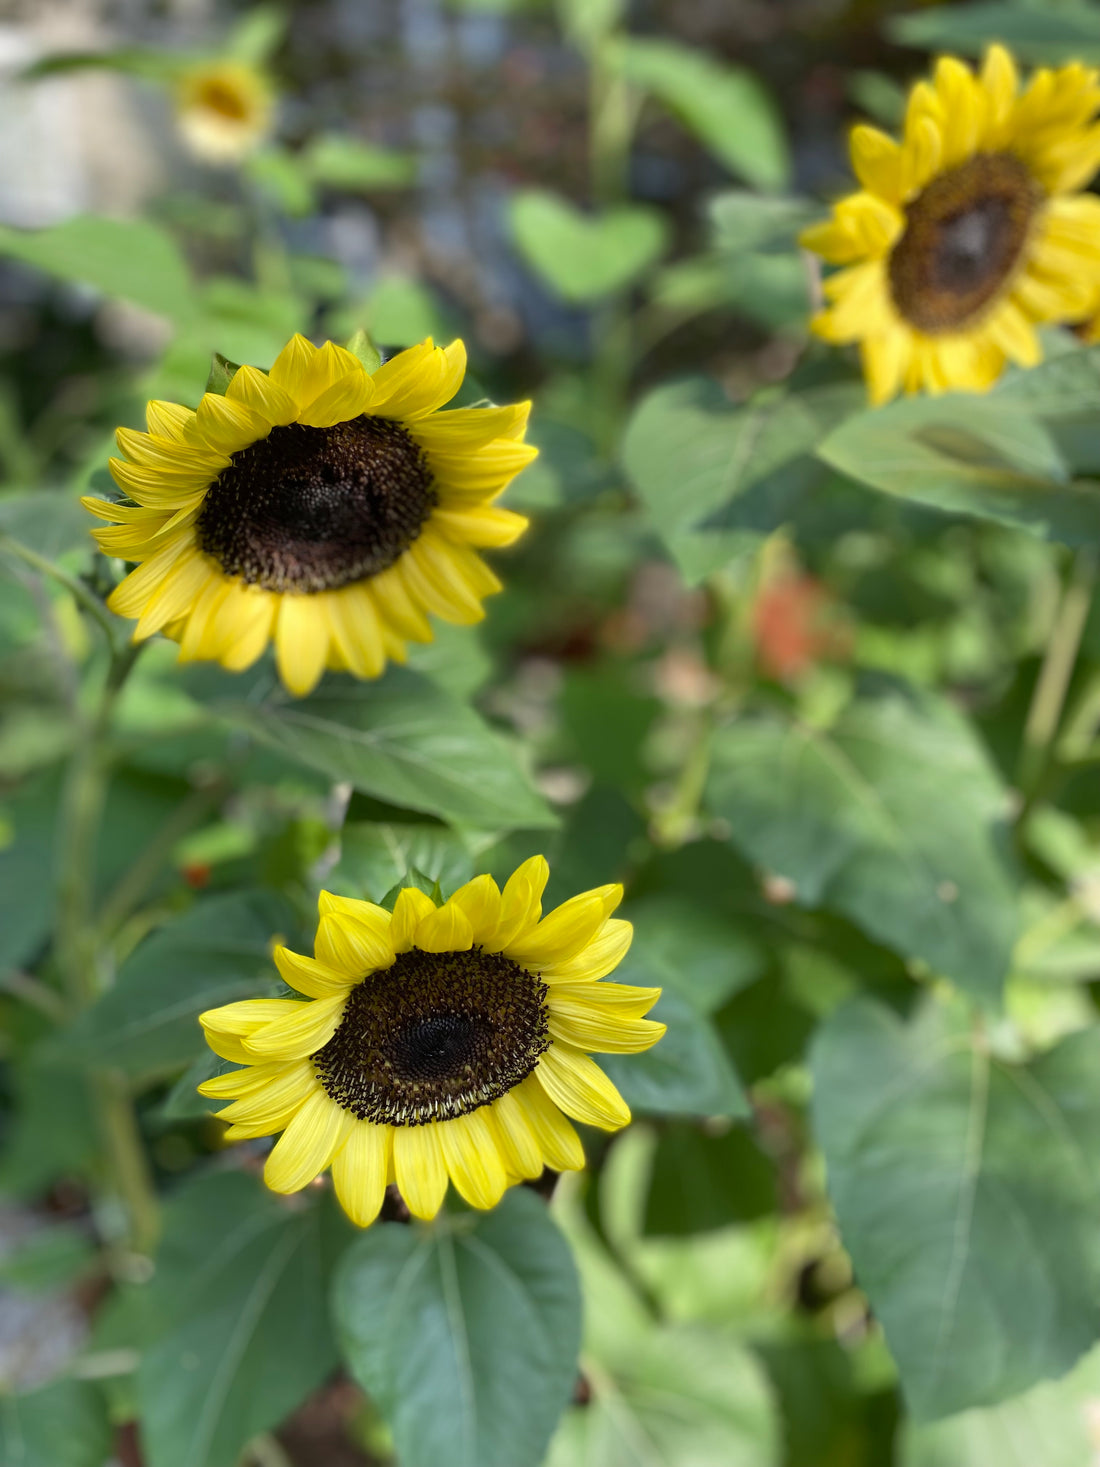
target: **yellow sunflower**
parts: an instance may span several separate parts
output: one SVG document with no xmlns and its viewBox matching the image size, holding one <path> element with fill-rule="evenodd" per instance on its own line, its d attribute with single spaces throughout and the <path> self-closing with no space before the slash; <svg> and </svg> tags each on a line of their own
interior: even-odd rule
<svg viewBox="0 0 1100 1467">
<path fill-rule="evenodd" d="M 354 354 L 328 341 L 321 349 L 295 335 L 267 374 L 247 365 L 236 371 L 224 395 L 205 393 L 196 411 L 164 401 L 147 404 L 148 432 L 117 430 L 123 458 L 110 460 L 112 474 L 131 502 L 121 504 L 85 498 L 84 507 L 111 525 L 93 532 L 103 553 L 141 563 L 113 592 L 107 604 L 119 615 L 138 618 L 135 641 L 161 631 L 180 643 L 180 660 L 213 659 L 231 670 L 244 670 L 274 641 L 278 668 L 288 690 L 301 697 L 313 689 L 326 667 L 367 679 L 379 675 L 388 659 L 404 661 L 407 640 L 431 641 L 429 615 L 468 625 L 483 617 L 482 599 L 502 586 L 474 548 L 508 546 L 526 529 L 527 519 L 491 503 L 538 451 L 522 441 L 531 404 L 440 411 L 463 383 L 466 358 L 461 340 L 442 350 L 428 340 L 395 356 L 371 376 Z"/>
<path fill-rule="evenodd" d="M 869 126 L 856 126 L 851 137 L 852 166 L 863 188 L 836 203 L 831 219 L 804 232 L 801 243 L 841 269 L 823 283 L 829 305 L 812 322 L 813 331 L 832 343 L 859 342 L 871 400 L 880 404 L 901 391 L 988 390 L 1009 361 L 1027 367 L 1042 359 L 1036 324 L 1081 320 L 1100 303 L 1100 198 L 1082 192 L 1100 164 L 1100 87 L 1097 72 L 1075 62 L 1058 70 L 1040 69 L 1022 90 L 1013 59 L 1002 46 L 989 47 L 979 74 L 952 56 L 938 59 L 931 82 L 921 81 L 911 89 L 901 143 Z"/>
<path fill-rule="evenodd" d="M 177 84 L 176 105 L 178 126 L 187 148 L 198 158 L 214 164 L 240 163 L 270 134 L 274 115 L 275 97 L 267 77 L 249 65 L 228 58 L 189 66 L 181 75 Z"/>
<path fill-rule="evenodd" d="M 300 1191 L 331 1165 L 337 1195 L 352 1221 L 367 1227 L 379 1213 L 387 1184 L 395 1183 L 411 1213 L 427 1220 L 439 1212 L 449 1180 L 472 1207 L 491 1209 L 510 1185 L 552 1169 L 581 1169 L 584 1149 L 568 1117 L 612 1131 L 629 1123 L 631 1113 L 613 1084 L 585 1052 L 640 1052 L 664 1034 L 665 1025 L 644 1019 L 661 990 L 600 982 L 622 959 L 632 939 L 631 923 L 610 917 L 622 897 L 622 886 L 609 885 L 576 896 L 542 917 L 541 898 L 550 870 L 541 855 L 521 865 L 501 891 L 490 876 L 478 876 L 438 906 L 418 888 L 403 888 L 391 913 L 369 902 L 321 893 L 313 959 L 279 947 L 273 954 L 281 976 L 306 999 L 258 999 L 232 1003 L 200 1016 L 209 1046 L 220 1056 L 245 1067 L 200 1084 L 202 1095 L 233 1100 L 220 1114 L 234 1140 L 283 1133 L 266 1161 L 265 1181 L 277 1193 Z"/>
</svg>

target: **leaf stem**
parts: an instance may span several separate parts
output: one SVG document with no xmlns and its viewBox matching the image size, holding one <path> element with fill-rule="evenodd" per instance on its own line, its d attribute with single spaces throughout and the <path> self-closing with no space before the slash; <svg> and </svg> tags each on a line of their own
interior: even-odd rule
<svg viewBox="0 0 1100 1467">
<path fill-rule="evenodd" d="M 1087 547 L 1077 551 L 1070 576 L 1044 656 L 1026 720 L 1017 772 L 1017 784 L 1025 798 L 1024 813 L 1033 804 L 1049 761 L 1051 747 L 1058 728 L 1094 592 L 1098 567 L 1096 550 Z"/>
<path fill-rule="evenodd" d="M 78 603 L 97 621 L 104 633 L 113 656 L 117 654 L 117 623 L 103 602 L 79 579 L 11 536 L 0 534 L 0 550 L 14 556 L 39 573 L 54 580 L 66 588 Z"/>
</svg>

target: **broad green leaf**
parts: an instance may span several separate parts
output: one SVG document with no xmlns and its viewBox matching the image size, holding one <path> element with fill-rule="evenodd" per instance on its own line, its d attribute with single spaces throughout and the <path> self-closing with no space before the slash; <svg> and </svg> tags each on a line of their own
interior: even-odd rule
<svg viewBox="0 0 1100 1467">
<path fill-rule="evenodd" d="M 897 1467 L 1033 1467 L 1095 1467 L 1097 1443 L 1096 1411 L 1100 1393 L 1100 1349 L 1095 1348 L 1062 1380 L 1045 1383 L 1002 1405 L 963 1412 L 942 1422 L 922 1425 L 902 1424 Z"/>
<path fill-rule="evenodd" d="M 92 521 L 77 499 L 67 494 L 42 490 L 37 490 L 0 498 L 0 552 L 5 537 L 9 537 L 49 560 L 56 560 L 74 550 L 87 549 L 91 546 L 89 527 Z"/>
<path fill-rule="evenodd" d="M 13 1112 L 0 1153 L 0 1193 L 8 1197 L 39 1199 L 58 1178 L 84 1179 L 93 1171 L 99 1159 L 102 1138 L 97 1127 L 90 1093 L 84 1075 L 64 1060 L 51 1062 L 41 1045 L 12 1068 L 9 1082 L 12 1092 Z"/>
<path fill-rule="evenodd" d="M 115 984 L 81 1015 L 60 1042 L 66 1052 L 82 1055 L 89 1062 L 115 1067 L 138 1079 L 164 1073 L 190 1062 L 203 1047 L 196 1016 L 210 1007 L 272 991 L 280 986 L 270 958 L 272 940 L 290 938 L 293 916 L 285 901 L 270 893 L 245 891 L 203 899 L 183 915 L 172 919 L 143 942 L 120 968 Z"/>
<path fill-rule="evenodd" d="M 885 493 L 942 510 L 997 521 L 1073 544 L 1093 542 L 1100 531 L 1100 485 L 1070 481 L 1064 460 L 1050 432 L 1030 411 L 1023 385 L 1012 392 L 983 398 L 965 395 L 905 399 L 853 416 L 832 431 L 818 449 L 819 456 L 834 468 Z"/>
<path fill-rule="evenodd" d="M 706 53 L 670 40 L 632 37 L 618 42 L 613 53 L 615 62 L 626 78 L 661 102 L 689 128 L 707 149 L 733 172 L 758 187 L 771 190 L 781 189 L 789 179 L 790 161 L 781 118 L 773 99 L 751 71 L 725 64 Z"/>
<path fill-rule="evenodd" d="M 472 856 L 460 836 L 445 826 L 428 823 L 402 824 L 364 822 L 345 825 L 340 835 L 341 849 L 339 860 L 324 879 L 325 888 L 337 894 L 378 901 L 413 868 L 436 881 L 447 895 L 474 875 Z"/>
<path fill-rule="evenodd" d="M 73 1285 L 78 1278 L 97 1265 L 99 1254 L 88 1231 L 76 1224 L 57 1223 L 40 1228 L 0 1257 L 0 1284 L 24 1293 L 50 1292 Z"/>
<path fill-rule="evenodd" d="M 747 251 L 736 254 L 710 254 L 678 260 L 656 273 L 649 291 L 653 304 L 668 311 L 696 314 L 723 309 L 735 311 L 772 328 L 804 326 L 809 306 L 809 285 L 804 260 L 792 249 L 784 253 Z"/>
<path fill-rule="evenodd" d="M 641 400 L 628 426 L 621 454 L 628 476 L 644 502 L 649 519 L 670 550 L 686 579 L 694 584 L 730 560 L 755 548 L 762 539 L 791 518 L 807 494 L 825 478 L 811 454 L 823 437 L 860 399 L 860 388 L 847 384 L 819 386 L 789 397 L 775 396 L 757 403 L 733 406 L 713 379 L 693 378 L 657 388 Z"/>
<path fill-rule="evenodd" d="M 802 228 L 821 216 L 821 206 L 805 198 L 762 195 L 739 189 L 728 189 L 712 197 L 707 207 L 715 249 L 737 255 L 747 251 L 792 250 L 797 248 L 797 236 Z"/>
<path fill-rule="evenodd" d="M 1059 4 L 1013 4 L 1000 0 L 991 2 L 949 5 L 931 11 L 888 18 L 885 23 L 890 38 L 902 45 L 932 49 L 944 48 L 970 56 L 981 55 L 991 41 L 999 41 L 1007 45 L 1021 62 L 1060 64 L 1075 61 L 1100 62 L 1100 16 L 1095 7 L 1072 0 Z"/>
<path fill-rule="evenodd" d="M 570 1410 L 555 1439 L 545 1467 L 776 1467 L 782 1461 L 778 1429 L 766 1381 L 756 1359 L 731 1332 L 694 1325 L 649 1326 L 619 1340 L 610 1358 L 593 1360 L 586 1373 L 592 1399 L 583 1407 Z"/>
<path fill-rule="evenodd" d="M 188 268 L 171 237 L 156 225 L 146 220 L 122 220 L 84 214 L 42 231 L 23 231 L 0 225 L 0 255 L 22 260 L 46 273 L 92 287 L 107 296 L 124 299 L 176 322 L 183 322 L 195 311 Z"/>
<path fill-rule="evenodd" d="M 565 300 L 581 304 L 596 301 L 630 285 L 659 259 L 666 246 L 667 226 L 660 212 L 642 205 L 621 205 L 591 216 L 583 213 L 563 197 L 541 190 L 522 190 L 512 198 L 511 224 L 516 243 L 530 266 Z"/>
<path fill-rule="evenodd" d="M 677 988 L 706 1014 L 715 1011 L 735 993 L 758 978 L 766 967 L 766 952 L 750 924 L 705 901 L 693 902 L 684 894 L 667 893 L 632 902 L 624 913 L 634 924 L 633 959 L 643 962 L 651 981 Z"/>
<path fill-rule="evenodd" d="M 504 739 L 489 729 L 476 712 L 415 673 L 395 668 L 379 681 L 370 684 L 330 678 L 309 699 L 291 700 L 274 693 L 266 704 L 221 704 L 214 707 L 260 740 L 292 758 L 381 799 L 450 820 L 492 829 L 553 826 L 555 818 L 522 772 Z"/>
<path fill-rule="evenodd" d="M 432 1227 L 380 1224 L 361 1236 L 346 1252 L 335 1279 L 333 1307 L 346 1365 L 392 1425 L 397 1457 L 405 1467 L 539 1467 L 552 1432 L 573 1391 L 580 1334 L 580 1294 L 571 1255 L 539 1196 L 517 1187 L 489 1214 L 442 1215 Z"/>
<path fill-rule="evenodd" d="M 240 364 L 231 361 L 219 352 L 214 352 L 212 358 L 210 368 L 204 392 L 224 396 L 229 385 L 240 368 Z"/>
<path fill-rule="evenodd" d="M 829 1191 L 857 1278 L 886 1334 L 914 1418 L 926 1420 L 1006 1399 L 1045 1378 L 1062 1374 L 1094 1343 L 1100 1295 L 1100 1028 L 1081 1031 L 1028 1064 L 1010 1064 L 991 1057 L 983 1034 L 945 1006 L 928 1000 L 909 1022 L 869 999 L 839 1009 L 820 1031 L 813 1052 L 815 1133 L 824 1151 Z"/>
<path fill-rule="evenodd" d="M 0 802 L 0 973 L 29 962 L 49 936 L 54 905 L 54 834 L 62 782 L 56 769 L 33 776 Z"/>
<path fill-rule="evenodd" d="M 279 4 L 256 4 L 244 13 L 231 31 L 227 41 L 226 50 L 232 57 L 249 65 L 260 66 L 277 50 L 285 35 L 289 16 L 286 8 Z"/>
<path fill-rule="evenodd" d="M 300 164 L 307 177 L 316 184 L 352 191 L 360 189 L 369 190 L 408 186 L 415 181 L 417 164 L 414 156 L 378 147 L 339 133 L 326 133 L 314 139 L 300 157 Z"/>
<path fill-rule="evenodd" d="M 644 1219 L 644 1231 L 647 1236 L 685 1236 L 763 1217 L 777 1209 L 776 1170 L 744 1127 L 736 1125 L 716 1134 L 682 1124 L 675 1124 L 660 1131 L 650 1174 Z"/>
<path fill-rule="evenodd" d="M 840 912 L 905 957 L 918 958 L 974 994 L 995 1003 L 1006 975 L 1016 931 L 1016 884 L 1013 870 L 999 840 L 999 826 L 1009 813 L 1009 795 L 965 719 L 944 700 L 887 685 L 852 702 L 829 731 L 770 715 L 744 718 L 718 731 L 707 792 L 708 807 L 730 823 L 731 840 L 750 861 L 793 882 L 797 902 Z"/>
<path fill-rule="evenodd" d="M 175 1192 L 165 1210 L 164 1231 L 142 1311 L 150 1332 L 143 1350 L 136 1383 L 143 1441 L 151 1467 L 235 1467 L 247 1441 L 286 1418 L 336 1368 L 337 1356 L 327 1316 L 326 1300 L 329 1264 L 345 1233 L 315 1198 L 294 1208 L 266 1191 L 257 1177 L 221 1172 L 190 1179 Z"/>
<path fill-rule="evenodd" d="M 110 1454 L 113 1432 L 108 1420 L 106 1399 L 91 1383 L 65 1379 L 24 1395 L 0 1394 L 0 1459 L 6 1467 L 103 1467 Z"/>
<path fill-rule="evenodd" d="M 301 155 L 276 146 L 269 145 L 252 154 L 242 165 L 247 176 L 287 214 L 295 218 L 302 218 L 313 212 L 317 205 L 316 189 L 302 167 Z"/>
</svg>

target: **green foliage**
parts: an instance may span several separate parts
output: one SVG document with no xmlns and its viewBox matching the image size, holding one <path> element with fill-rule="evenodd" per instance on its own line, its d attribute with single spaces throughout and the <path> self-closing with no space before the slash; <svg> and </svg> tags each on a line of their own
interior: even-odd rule
<svg viewBox="0 0 1100 1467">
<path fill-rule="evenodd" d="M 143 220 L 118 220 L 85 214 L 43 231 L 21 231 L 6 227 L 0 228 L 0 253 L 71 282 L 90 286 L 106 295 L 126 300 L 176 322 L 183 322 L 195 308 L 190 279 L 185 263 L 171 238 L 153 223 Z"/>
<path fill-rule="evenodd" d="M 1056 65 L 1076 60 L 1095 64 L 1100 58 L 1100 18 L 1094 6 L 1075 0 L 1054 6 L 1008 3 L 1004 0 L 981 0 L 977 3 L 944 7 L 935 11 L 890 17 L 886 30 L 898 44 L 917 47 L 944 48 L 967 55 L 978 56 L 993 39 L 1009 46 L 1018 58 L 1027 63 Z"/>
<path fill-rule="evenodd" d="M 337 1357 L 325 1309 L 328 1273 L 345 1231 L 316 1204 L 290 1209 L 238 1172 L 197 1177 L 178 1190 L 167 1209 L 154 1279 L 145 1289 L 139 1314 L 149 1338 L 142 1351 L 136 1386 L 145 1442 L 153 1467 L 234 1467 L 247 1441 L 280 1421 L 334 1369 Z"/>
<path fill-rule="evenodd" d="M 778 190 L 785 186 L 790 168 L 784 132 L 774 103 L 752 72 L 728 66 L 697 50 L 665 40 L 630 38 L 619 41 L 613 53 L 615 64 L 632 83 L 652 95 L 683 121 L 708 149 L 733 172 L 761 189 Z"/>
<path fill-rule="evenodd" d="M 218 701 L 214 706 L 238 727 L 246 729 L 262 742 L 336 780 L 346 780 L 365 793 L 455 821 L 506 828 L 553 825 L 554 818 L 521 771 L 504 741 L 471 709 L 412 672 L 394 669 L 373 685 L 335 680 L 307 699 L 292 701 L 276 695 L 265 704 Z"/>
<path fill-rule="evenodd" d="M 511 205 L 511 225 L 517 244 L 530 265 L 566 301 L 581 303 L 594 301 L 630 285 L 659 259 L 667 243 L 667 228 L 662 215 L 642 206 L 618 206 L 589 217 L 555 194 L 540 190 L 525 190 L 516 194 Z"/>
<path fill-rule="evenodd" d="M 365 1234 L 346 1252 L 334 1284 L 334 1308 L 348 1366 L 390 1421 L 398 1454 L 407 1467 L 430 1467 L 443 1460 L 457 1467 L 538 1467 L 557 1419 L 573 1393 L 580 1333 L 580 1297 L 570 1252 L 533 1192 L 513 1190 L 491 1214 L 449 1216 L 427 1229 L 382 1225 Z"/>
<path fill-rule="evenodd" d="M 824 730 L 767 716 L 736 722 L 716 734 L 708 798 L 714 810 L 730 823 L 731 837 L 747 857 L 793 883 L 795 899 L 808 906 L 824 905 L 848 915 L 874 937 L 923 962 L 991 1004 L 997 1001 L 1015 938 L 1013 871 L 998 840 L 998 827 L 1008 815 L 1008 795 L 965 721 L 945 703 L 888 686 L 850 704 L 832 727 Z"/>
<path fill-rule="evenodd" d="M 1073 1035 L 1031 1063 L 1003 1061 L 990 1053 L 985 1036 L 948 1008 L 929 1000 L 907 1023 L 877 1004 L 863 999 L 839 1011 L 820 1032 L 814 1051 L 815 1121 L 828 1169 L 830 1192 L 856 1274 L 885 1330 L 913 1415 L 923 1421 L 1010 1397 L 1042 1379 L 1065 1372 L 1093 1342 L 1099 1284 L 1093 1219 L 1100 1204 L 1095 1157 L 1100 1056 L 1096 1029 Z"/>
<path fill-rule="evenodd" d="M 69 1056 L 79 1055 L 89 1063 L 107 1064 L 139 1079 L 164 1073 L 190 1062 L 202 1044 L 195 1020 L 201 1012 L 224 1003 L 271 992 L 274 978 L 270 957 L 271 940 L 277 933 L 290 943 L 296 924 L 286 901 L 270 893 L 244 891 L 199 900 L 191 910 L 165 924 L 136 949 L 119 970 L 115 984 L 77 1018 L 60 1043 Z"/>
<path fill-rule="evenodd" d="M 110 1451 L 112 1433 L 108 1423 L 106 1400 L 91 1383 L 73 1380 L 61 1380 L 29 1394 L 0 1396 L 0 1459 L 12 1467 L 100 1467 Z"/>
</svg>

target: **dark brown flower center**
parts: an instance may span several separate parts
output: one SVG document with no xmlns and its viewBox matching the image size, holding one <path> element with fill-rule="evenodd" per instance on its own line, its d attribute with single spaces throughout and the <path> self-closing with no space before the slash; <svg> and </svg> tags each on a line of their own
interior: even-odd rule
<svg viewBox="0 0 1100 1467">
<path fill-rule="evenodd" d="M 1026 243 L 1041 191 L 1024 164 L 1010 153 L 979 154 L 932 181 L 906 208 L 906 229 L 890 255 L 888 269 L 891 293 L 899 313 L 916 329 L 931 335 L 962 329 L 989 305 L 1013 274 Z"/>
<path fill-rule="evenodd" d="M 199 95 L 199 103 L 204 108 L 215 112 L 224 118 L 235 121 L 244 120 L 248 114 L 248 105 L 247 100 L 240 91 L 221 81 L 211 80 L 204 84 Z"/>
<path fill-rule="evenodd" d="M 501 1097 L 531 1074 L 549 1043 L 545 984 L 509 959 L 474 948 L 466 952 L 431 954 L 416 949 L 398 956 L 391 968 L 372 974 L 351 991 L 338 1031 L 314 1057 L 317 1073 L 327 1093 L 344 1109 L 376 1124 L 419 1125 L 465 1115 Z"/>
<path fill-rule="evenodd" d="M 324 429 L 294 424 L 272 428 L 269 435 L 232 455 L 231 462 L 208 489 L 196 526 L 198 544 L 227 574 L 276 592 L 303 593 L 333 590 L 373 576 L 392 565 L 416 539 L 436 502 L 433 479 L 422 451 L 403 427 L 387 419 L 365 415 Z"/>
</svg>

